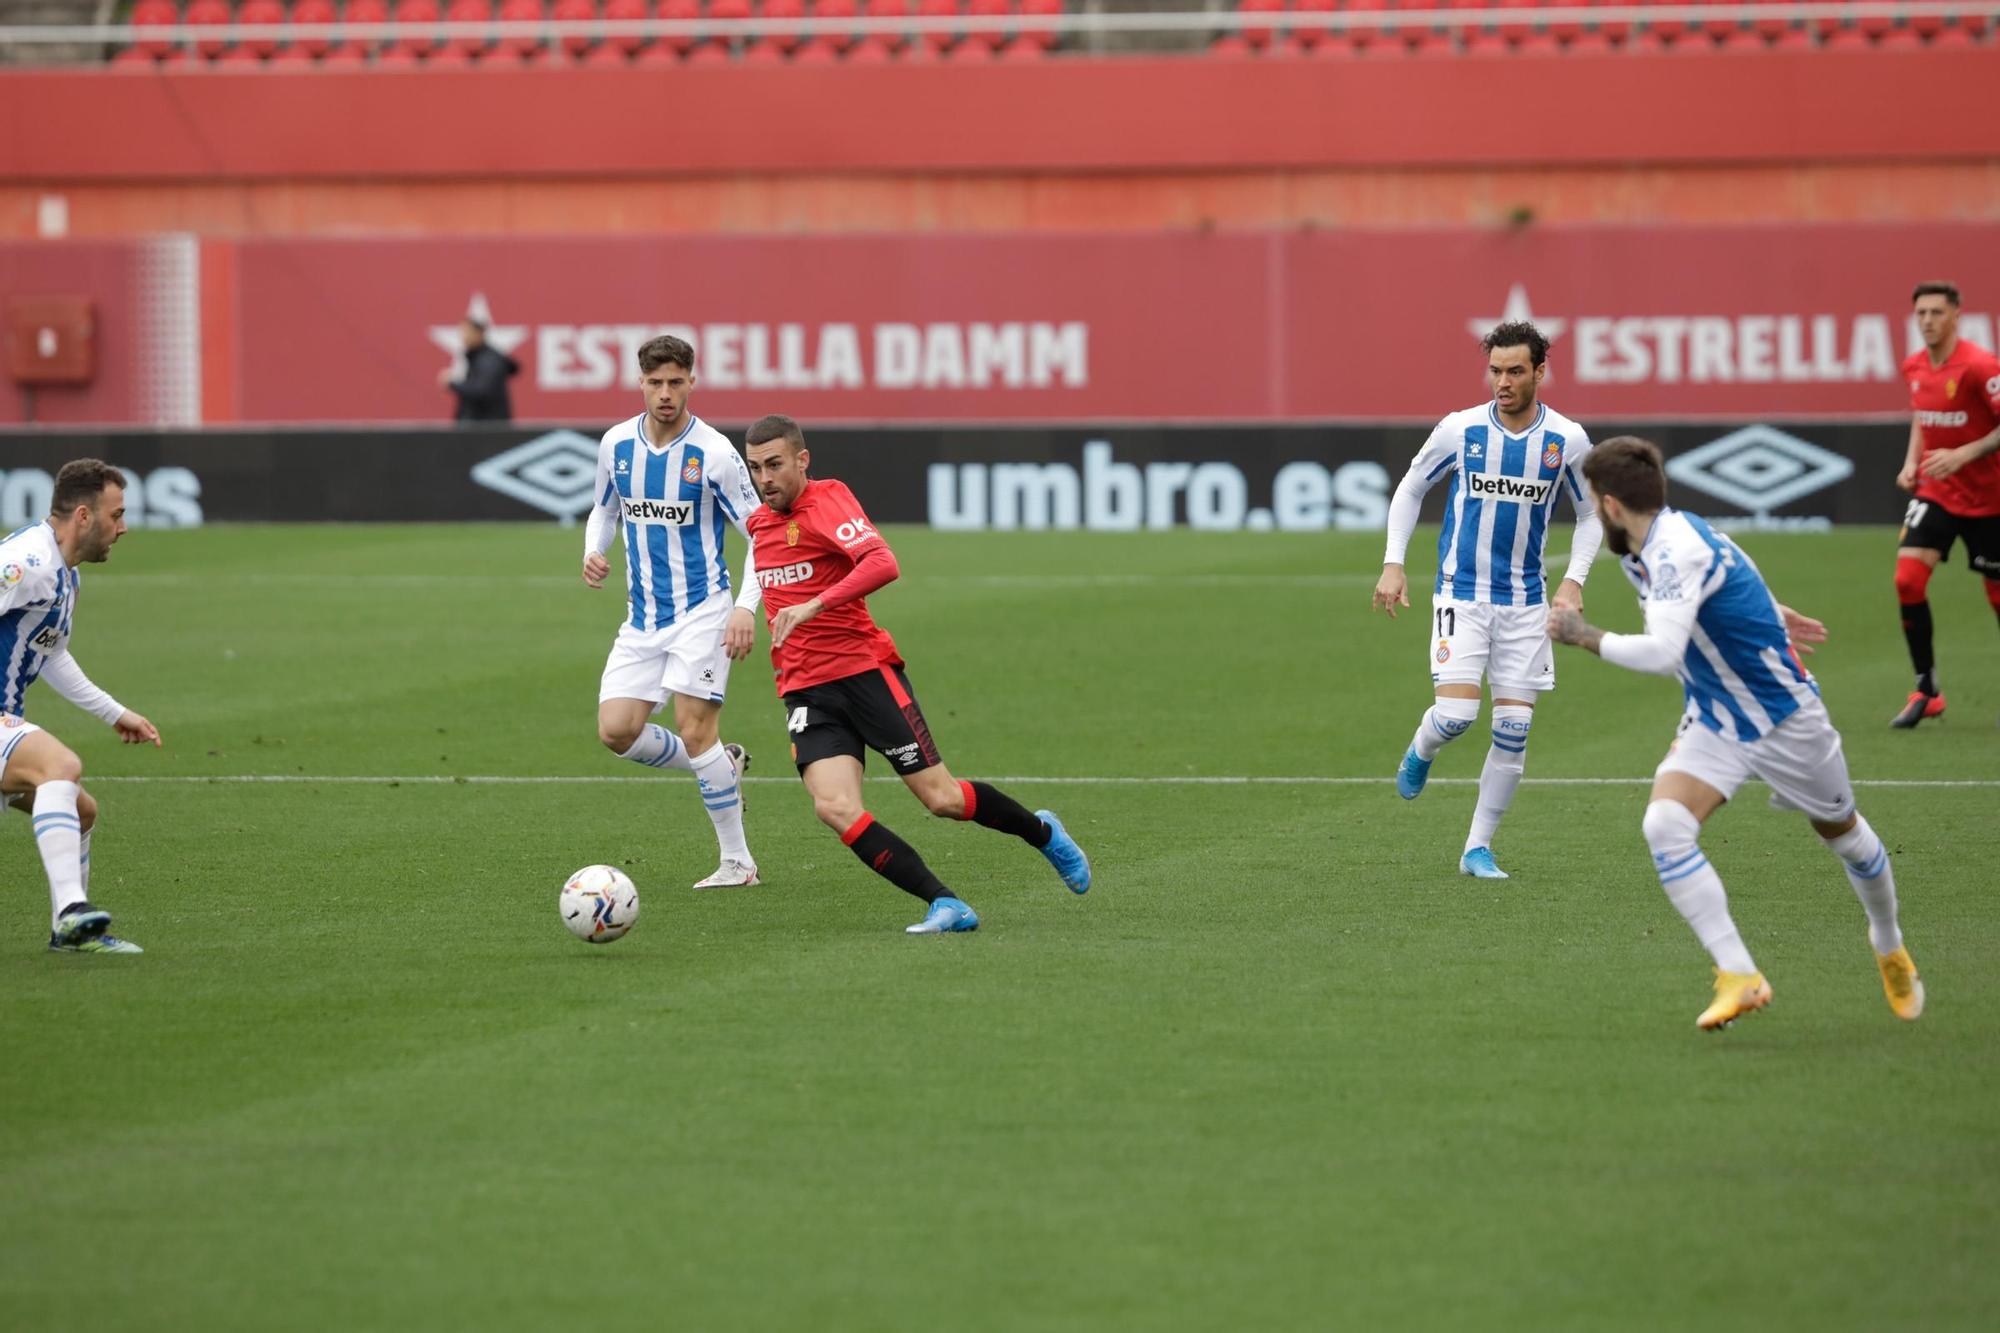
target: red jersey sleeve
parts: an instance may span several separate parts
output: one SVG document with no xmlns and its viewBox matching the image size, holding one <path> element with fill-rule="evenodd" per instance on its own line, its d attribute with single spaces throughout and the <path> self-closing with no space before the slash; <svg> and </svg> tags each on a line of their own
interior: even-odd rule
<svg viewBox="0 0 2000 1333">
<path fill-rule="evenodd" d="M 1990 353 L 1978 359 L 1976 373 L 1978 380 L 1977 390 L 1984 399 L 1989 413 L 1994 420 L 2000 421 L 2000 358 Z"/>
</svg>

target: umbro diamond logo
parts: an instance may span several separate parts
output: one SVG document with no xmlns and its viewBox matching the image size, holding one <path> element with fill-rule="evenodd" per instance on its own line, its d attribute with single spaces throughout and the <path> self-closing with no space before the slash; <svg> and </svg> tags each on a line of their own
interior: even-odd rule
<svg viewBox="0 0 2000 1333">
<path fill-rule="evenodd" d="M 1774 428 L 1759 424 L 1735 431 L 1666 463 L 1669 477 L 1761 518 L 1795 501 L 1849 478 L 1855 465 L 1845 457 Z"/>
<path fill-rule="evenodd" d="M 573 430 L 558 430 L 535 438 L 475 465 L 470 474 L 477 483 L 570 523 L 591 509 L 598 451 L 597 442 Z"/>
</svg>

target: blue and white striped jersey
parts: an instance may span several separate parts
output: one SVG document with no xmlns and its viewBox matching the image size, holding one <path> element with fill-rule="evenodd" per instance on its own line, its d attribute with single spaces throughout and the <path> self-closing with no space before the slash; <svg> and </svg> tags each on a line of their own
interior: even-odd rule
<svg viewBox="0 0 2000 1333">
<path fill-rule="evenodd" d="M 1819 695 L 1818 686 L 1791 645 L 1781 612 L 1755 564 L 1741 549 L 1698 517 L 1669 508 L 1658 514 L 1638 553 L 1624 557 L 1622 567 L 1640 593 L 1646 616 L 1645 636 L 1667 646 L 1686 644 L 1673 671 L 1683 684 L 1687 717 L 1728 739 L 1753 742 Z M 1613 642 L 1637 636 L 1607 635 L 1602 650 L 1608 661 L 1632 656 Z"/>
<path fill-rule="evenodd" d="M 1581 467 L 1592 441 L 1578 424 L 1540 404 L 1534 422 L 1519 435 L 1508 434 L 1490 402 L 1446 416 L 1434 429 L 1398 489 L 1398 498 L 1421 498 L 1440 478 L 1450 477 L 1440 541 L 1436 593 L 1460 600 L 1515 606 L 1536 606 L 1545 602 L 1543 551 L 1548 526 L 1561 491 L 1568 491 L 1578 518 L 1568 577 L 1583 582 L 1595 557 L 1602 530 Z M 1390 561 L 1401 564 L 1403 554 L 1394 541 L 1399 509 L 1392 504 Z M 1405 505 L 1404 544 L 1417 515 Z"/>
<path fill-rule="evenodd" d="M 662 448 L 646 441 L 644 414 L 606 431 L 600 445 L 595 486 L 596 506 L 587 526 L 586 550 L 608 553 L 613 524 L 622 525 L 628 565 L 629 625 L 638 630 L 655 630 L 674 625 L 712 597 L 727 597 L 731 584 L 724 547 L 725 526 L 733 524 L 748 539 L 745 519 L 760 502 L 741 457 L 726 437 L 691 414 L 681 434 Z"/>
<path fill-rule="evenodd" d="M 26 691 L 40 676 L 50 659 L 67 652 L 81 575 L 66 564 L 51 525 L 45 521 L 16 530 L 0 541 L 0 713 L 23 715 Z"/>
</svg>

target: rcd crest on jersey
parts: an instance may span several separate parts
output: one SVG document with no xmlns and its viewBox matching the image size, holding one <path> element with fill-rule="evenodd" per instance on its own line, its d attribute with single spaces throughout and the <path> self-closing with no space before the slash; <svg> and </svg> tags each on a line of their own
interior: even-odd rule
<svg viewBox="0 0 2000 1333">
<path fill-rule="evenodd" d="M 1542 463 L 1544 468 L 1554 469 L 1560 467 L 1562 462 L 1562 444 L 1555 440 L 1550 440 L 1545 447 Z"/>
</svg>

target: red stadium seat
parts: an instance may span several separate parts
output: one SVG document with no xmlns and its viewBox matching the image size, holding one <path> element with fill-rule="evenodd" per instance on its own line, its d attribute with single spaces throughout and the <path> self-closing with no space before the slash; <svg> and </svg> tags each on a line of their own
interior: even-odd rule
<svg viewBox="0 0 2000 1333">
<path fill-rule="evenodd" d="M 192 0 L 184 13 L 184 21 L 188 26 L 225 25 L 232 21 L 229 5 L 225 0 Z M 229 44 L 224 38 L 204 38 L 195 43 L 195 52 L 204 59 L 213 59 L 221 55 Z"/>
<path fill-rule="evenodd" d="M 648 0 L 605 0 L 603 15 L 607 20 L 630 22 L 647 20 L 650 16 Z M 607 38 L 603 45 L 612 47 L 629 59 L 648 43 L 648 38 L 639 34 L 622 34 Z"/>
<path fill-rule="evenodd" d="M 1825 37 L 1821 44 L 1823 50 L 1838 51 L 1869 50 L 1873 45 L 1867 34 L 1857 27 L 1846 27 L 1837 30 Z"/>
<path fill-rule="evenodd" d="M 552 19 L 562 22 L 589 21 L 598 17 L 596 0 L 556 0 L 550 15 Z M 560 50 L 573 57 L 581 56 L 592 44 L 592 38 L 584 35 L 570 35 L 562 37 L 558 44 Z"/>
<path fill-rule="evenodd" d="M 112 57 L 110 64 L 114 69 L 126 72 L 149 72 L 156 69 L 159 62 L 153 52 L 138 43 L 120 50 Z"/>
<path fill-rule="evenodd" d="M 1634 32 L 1624 41 L 1624 49 L 1632 53 L 1653 55 L 1669 53 L 1674 49 L 1675 41 L 1661 30 L 1648 27 Z"/>
<path fill-rule="evenodd" d="M 1267 47 L 1275 36 L 1278 28 L 1277 16 L 1284 12 L 1284 0 L 1238 0 L 1237 12 L 1246 18 L 1245 26 L 1237 30 L 1249 48 L 1257 51 Z"/>
<path fill-rule="evenodd" d="M 502 0 L 496 15 L 502 23 L 527 23 L 540 22 L 546 18 L 544 0 Z M 507 36 L 500 40 L 495 56 L 505 56 L 517 60 L 523 59 L 542 47 L 540 40 L 532 35 Z"/>
<path fill-rule="evenodd" d="M 1976 47 L 1981 44 L 1980 34 L 1969 28 L 1955 24 L 1945 28 L 1933 37 L 1930 44 L 1932 49 L 1963 49 Z"/>
<path fill-rule="evenodd" d="M 584 53 L 579 62 L 586 68 L 601 69 L 614 69 L 627 67 L 631 63 L 632 54 L 616 40 L 605 39 Z M 438 62 L 434 57 L 430 63 L 434 68 Z"/>
<path fill-rule="evenodd" d="M 1036 40 L 1033 35 L 1024 34 L 1013 39 L 1000 53 L 1000 58 L 1004 61 L 1015 63 L 1035 63 L 1049 59 L 1049 49 Z"/>
<path fill-rule="evenodd" d="M 339 21 L 343 27 L 387 22 L 389 15 L 388 0 L 346 0 Z M 333 49 L 327 53 L 325 59 L 351 64 L 366 60 L 380 43 L 378 39 L 347 36 L 337 41 Z"/>
<path fill-rule="evenodd" d="M 1063 0 L 1021 0 L 1020 11 L 1023 15 L 1038 17 L 1058 17 L 1064 13 Z M 1060 35 L 1055 29 L 1041 29 L 1024 34 L 1025 39 L 1042 48 L 1045 52 L 1052 50 L 1059 44 Z"/>
<path fill-rule="evenodd" d="M 1719 43 L 1725 40 L 1731 35 L 1744 29 L 1743 23 L 1735 18 L 1718 17 L 1703 19 L 1697 26 L 1700 30 Z M 1708 0 L 1709 5 L 1739 5 L 1743 0 Z"/>
<path fill-rule="evenodd" d="M 795 25 L 804 21 L 807 16 L 804 0 L 763 0 L 762 17 L 770 23 L 778 25 Z M 768 47 L 782 54 L 794 50 L 804 39 L 803 33 L 794 26 L 781 26 L 758 37 L 753 47 Z"/>
<path fill-rule="evenodd" d="M 869 19 L 887 21 L 899 21 L 909 18 L 911 11 L 908 0 L 866 0 L 862 13 Z M 902 31 L 890 30 L 878 30 L 865 36 L 862 44 L 874 45 L 892 53 L 902 48 L 908 42 L 908 34 Z"/>
<path fill-rule="evenodd" d="M 284 7 L 279 0 L 244 0 L 237 11 L 237 22 L 246 25 L 281 25 L 285 23 Z M 244 38 L 236 49 L 260 60 L 272 57 L 281 45 L 281 38 L 273 37 Z"/>
<path fill-rule="evenodd" d="M 1616 42 L 1622 42 L 1634 33 L 1634 26 L 1628 19 L 1598 21 L 1595 25 L 1595 31 L 1599 32 Z M 1623 0 L 1588 0 L 1592 6 L 1601 8 L 1621 4 Z"/>
<path fill-rule="evenodd" d="M 826 35 L 817 35 L 800 45 L 792 57 L 793 63 L 801 65 L 825 65 L 837 63 L 840 59 L 842 48 L 837 39 Z"/>
<path fill-rule="evenodd" d="M 441 19 L 441 10 L 437 0 L 398 0 L 393 14 L 397 22 L 418 24 L 435 23 Z M 391 45 L 391 52 L 405 52 L 422 58 L 433 54 L 441 44 L 435 32 L 420 30 L 416 33 L 401 36 Z"/>
<path fill-rule="evenodd" d="M 426 69 L 473 69 L 481 65 L 487 53 L 483 48 L 468 49 L 452 43 L 446 43 L 423 61 Z"/>
<path fill-rule="evenodd" d="M 1855 19 L 1854 26 L 1872 39 L 1878 40 L 1889 33 L 1894 27 L 1894 17 L 1886 15 L 1871 15 Z"/>
<path fill-rule="evenodd" d="M 957 63 L 988 63 L 994 59 L 994 49 L 982 42 L 970 41 L 960 41 L 957 45 L 942 54 L 943 59 Z"/>
<path fill-rule="evenodd" d="M 895 50 L 881 41 L 878 34 L 870 34 L 855 44 L 846 55 L 846 62 L 857 65 L 882 65 L 892 63 L 896 57 Z"/>
<path fill-rule="evenodd" d="M 698 0 L 659 0 L 655 14 L 659 19 L 677 22 L 694 22 L 702 16 Z M 675 59 L 663 61 L 668 64 L 677 63 L 679 57 L 692 49 L 696 40 L 692 35 L 682 32 L 661 37 L 641 50 L 640 59 L 663 48 Z"/>
<path fill-rule="evenodd" d="M 1499 0 L 1498 9 L 1511 11 L 1506 20 L 1496 25 L 1499 35 L 1511 42 L 1518 44 L 1528 38 L 1534 27 L 1523 11 L 1531 10 L 1539 5 L 1542 0 Z"/>
<path fill-rule="evenodd" d="M 1226 59 L 1240 59 L 1250 57 L 1253 53 L 1251 46 L 1242 35 L 1235 33 L 1226 33 L 1214 40 L 1210 45 L 1207 53 L 1211 58 Z"/>
<path fill-rule="evenodd" d="M 967 16 L 986 20 L 1006 18 L 1011 12 L 1010 0 L 967 0 Z M 997 49 L 1010 35 L 1006 30 L 987 30 L 968 31 L 967 40 L 985 45 L 991 50 Z M 1260 0 L 1260 3 L 1274 2 L 1281 7 L 1284 0 Z"/>
<path fill-rule="evenodd" d="M 1611 54 L 1619 50 L 1619 45 L 1611 35 L 1599 30 L 1591 30 L 1580 33 L 1570 40 L 1566 48 L 1566 53 L 1573 57 Z"/>
<path fill-rule="evenodd" d="M 1768 49 L 1768 42 L 1762 34 L 1748 27 L 1726 28 L 1709 36 L 1718 52 L 1735 54 L 1759 52 Z"/>
<path fill-rule="evenodd" d="M 787 52 L 771 39 L 766 38 L 752 41 L 742 50 L 741 61 L 747 65 L 781 65 L 787 61 Z"/>
<path fill-rule="evenodd" d="M 1892 28 L 1877 38 L 1875 44 L 1876 49 L 1882 51 L 1905 51 L 1925 49 L 1926 44 L 1922 35 L 1910 27 Z"/>
<path fill-rule="evenodd" d="M 958 0 L 917 0 L 917 16 L 928 19 L 956 19 L 959 15 Z M 952 31 L 940 29 L 924 31 L 919 43 L 935 52 L 943 51 L 955 41 L 957 34 Z"/>
<path fill-rule="evenodd" d="M 1945 16 L 1934 14 L 1913 15 L 1906 18 L 1906 25 L 1926 39 L 1934 37 L 1946 27 Z"/>
<path fill-rule="evenodd" d="M 1335 0 L 1294 0 L 1293 10 L 1294 18 L 1291 30 L 1291 37 L 1295 44 L 1309 50 L 1323 41 L 1330 31 L 1330 25 L 1323 21 L 1326 16 L 1332 14 L 1336 10 Z"/>
<path fill-rule="evenodd" d="M 1583 22 L 1574 20 L 1550 23 L 1547 28 L 1548 32 L 1566 44 L 1571 42 L 1586 30 L 1586 26 Z M 1541 0 L 1545 6 L 1560 8 L 1580 8 L 1586 0 Z"/>
<path fill-rule="evenodd" d="M 856 19 L 860 12 L 857 0 L 813 0 L 813 13 L 819 20 L 842 21 Z M 832 45 L 836 53 L 846 51 L 855 41 L 858 35 L 850 30 L 822 34 L 813 39 Z"/>
<path fill-rule="evenodd" d="M 1362 54 L 1365 48 L 1356 45 L 1349 34 L 1332 32 L 1324 35 L 1311 44 L 1311 53 L 1316 59 L 1351 60 Z"/>
<path fill-rule="evenodd" d="M 655 69 L 675 67 L 682 63 L 683 49 L 673 44 L 677 42 L 691 44 L 692 39 L 684 37 L 674 37 L 657 40 L 642 48 L 632 62 L 634 66 Z"/>
<path fill-rule="evenodd" d="M 1514 46 L 1514 51 L 1517 55 L 1546 57 L 1559 56 L 1565 51 L 1565 45 L 1550 32 L 1532 33 Z"/>
<path fill-rule="evenodd" d="M 1768 39 L 1774 39 L 1794 25 L 1790 19 L 1774 16 L 1755 20 L 1752 26 L 1756 32 Z M 1791 0 L 1751 0 L 1751 2 L 1765 6 L 1781 5 L 1791 3 Z"/>
<path fill-rule="evenodd" d="M 731 64 L 731 57 L 725 42 L 711 39 L 698 45 L 687 55 L 684 63 L 689 66 L 717 66 Z"/>
<path fill-rule="evenodd" d="M 1476 29 L 1467 34 L 1461 49 L 1464 55 L 1475 58 L 1502 57 L 1512 54 L 1514 45 L 1497 32 Z"/>
<path fill-rule="evenodd" d="M 133 48 L 152 58 L 162 57 L 173 48 L 172 30 L 179 21 L 179 13 L 172 0 L 141 0 L 132 10 L 131 23 L 140 30 Z"/>
<path fill-rule="evenodd" d="M 493 0 L 450 0 L 444 14 L 446 20 L 455 23 L 489 23 L 494 17 Z M 455 37 L 446 42 L 446 49 L 470 56 L 477 56 L 485 53 L 491 45 L 490 36 L 482 35 L 471 37 Z"/>
</svg>

